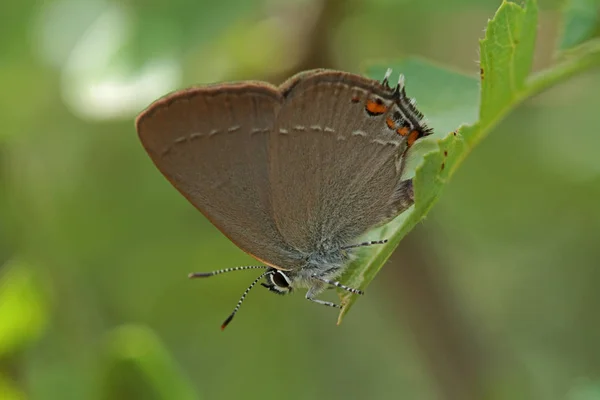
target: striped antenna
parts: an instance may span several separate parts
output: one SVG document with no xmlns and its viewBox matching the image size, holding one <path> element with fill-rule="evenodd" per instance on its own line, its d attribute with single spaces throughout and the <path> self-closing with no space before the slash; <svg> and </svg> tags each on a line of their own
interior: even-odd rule
<svg viewBox="0 0 600 400">
<path fill-rule="evenodd" d="M 374 245 L 385 244 L 389 240 L 385 239 L 387 240 L 371 241 L 365 242 L 357 244 L 345 246 L 340 248 L 343 250 L 354 248 L 363 247 Z"/>
<path fill-rule="evenodd" d="M 227 268 L 210 272 L 200 272 L 190 273 L 187 278 L 201 278 L 208 277 L 221 274 L 223 273 L 243 270 L 254 269 L 264 269 L 269 268 L 266 266 L 239 266 L 237 267 Z"/>
<path fill-rule="evenodd" d="M 255 279 L 249 287 L 245 290 L 230 316 L 225 320 L 221 326 L 221 330 L 224 330 L 231 321 L 235 315 L 238 311 L 246 296 L 249 292 L 260 280 L 269 275 L 273 275 L 273 271 L 266 271 L 259 276 L 259 277 Z"/>
</svg>

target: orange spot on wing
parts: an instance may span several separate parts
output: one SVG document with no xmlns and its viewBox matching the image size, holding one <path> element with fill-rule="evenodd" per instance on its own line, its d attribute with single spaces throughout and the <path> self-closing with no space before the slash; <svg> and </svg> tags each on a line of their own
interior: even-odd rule
<svg viewBox="0 0 600 400">
<path fill-rule="evenodd" d="M 408 127 L 404 127 L 397 129 L 397 133 L 402 136 L 405 136 L 410 132 Z"/>
<path fill-rule="evenodd" d="M 413 130 L 409 135 L 407 140 L 407 144 L 409 147 L 413 145 L 416 140 L 420 137 L 420 132 L 417 130 Z"/>
<path fill-rule="evenodd" d="M 387 110 L 387 106 L 383 104 L 382 100 L 381 99 L 378 99 L 374 100 L 368 100 L 365 107 L 368 113 L 372 115 L 380 115 L 386 112 Z"/>
<path fill-rule="evenodd" d="M 389 129 L 394 130 L 396 126 L 395 123 L 392 118 L 388 117 L 387 119 L 386 117 L 386 123 Z"/>
</svg>

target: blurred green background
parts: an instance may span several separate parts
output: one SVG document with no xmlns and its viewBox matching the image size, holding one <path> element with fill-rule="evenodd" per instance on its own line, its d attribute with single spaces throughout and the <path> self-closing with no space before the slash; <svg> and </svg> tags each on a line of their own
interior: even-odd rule
<svg viewBox="0 0 600 400">
<path fill-rule="evenodd" d="M 176 88 L 222 80 L 259 79 L 278 83 L 299 70 L 321 66 L 359 72 L 366 61 L 417 55 L 477 76 L 478 40 L 500 2 L 495 0 L 402 1 L 388 0 L 293 0 L 149 1 L 71 0 L 25 1 L 7 0 L 0 5 L 0 357 L 0 399 L 313 399 L 318 398 L 493 399 L 600 399 L 600 72 L 589 72 L 529 100 L 495 129 L 464 163 L 429 216 L 406 239 L 340 327 L 335 325 L 336 311 L 305 302 L 303 295 L 278 297 L 261 288 L 254 290 L 231 326 L 223 333 L 218 328 L 256 273 L 251 271 L 200 281 L 188 281 L 186 273 L 256 263 L 227 240 L 160 175 L 140 145 L 133 124 L 136 114 L 154 99 Z M 549 65 L 559 33 L 561 2 L 540 0 L 540 23 L 535 69 Z"/>
</svg>

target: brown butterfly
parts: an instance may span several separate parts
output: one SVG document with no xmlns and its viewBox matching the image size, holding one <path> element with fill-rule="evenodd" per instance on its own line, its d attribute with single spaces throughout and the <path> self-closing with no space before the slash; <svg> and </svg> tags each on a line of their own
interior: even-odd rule
<svg viewBox="0 0 600 400">
<path fill-rule="evenodd" d="M 316 303 L 339 308 L 337 304 L 315 298 L 328 286 L 334 286 L 360 295 L 362 291 L 345 286 L 336 280 L 345 269 L 357 247 L 385 243 L 385 240 L 357 243 L 358 238 L 373 228 L 386 223 L 413 204 L 412 180 L 401 180 L 407 151 L 418 139 L 431 133 L 412 99 L 407 98 L 401 74 L 398 84 L 392 88 L 388 85 L 389 69 L 382 82 L 344 72 L 329 70 L 312 70 L 295 75 L 279 87 L 264 82 L 250 81 L 212 85 L 178 91 L 155 102 L 137 117 L 136 125 L 142 144 L 161 173 L 230 240 L 265 265 L 229 268 L 207 273 L 193 273 L 190 277 L 207 277 L 231 271 L 259 268 L 266 269 L 246 290 L 222 328 L 232 320 L 247 294 L 261 279 L 266 278 L 262 285 L 279 294 L 289 293 L 298 288 L 308 288 L 306 298 Z"/>
</svg>

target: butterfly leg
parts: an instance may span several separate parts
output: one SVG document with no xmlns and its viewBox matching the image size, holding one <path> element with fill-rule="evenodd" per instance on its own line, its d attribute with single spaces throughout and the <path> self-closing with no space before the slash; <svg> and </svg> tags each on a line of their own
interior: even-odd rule
<svg viewBox="0 0 600 400">
<path fill-rule="evenodd" d="M 312 287 L 310 287 L 305 296 L 307 300 L 320 304 L 331 307 L 337 308 L 341 308 L 341 306 L 332 302 L 316 299 L 315 296 L 319 294 L 324 288 L 324 284 L 320 282 L 316 282 Z"/>
<path fill-rule="evenodd" d="M 337 308 L 342 308 L 341 306 L 332 302 L 322 300 L 311 297 L 309 295 L 310 292 L 307 292 L 306 299 L 313 302 L 327 306 Z"/>
<path fill-rule="evenodd" d="M 344 285 L 337 281 L 334 281 L 319 277 L 317 275 L 313 275 L 313 278 L 318 280 L 329 285 L 331 285 L 342 289 L 352 293 L 357 294 L 363 295 L 365 293 L 361 290 L 352 288 Z"/>
</svg>

